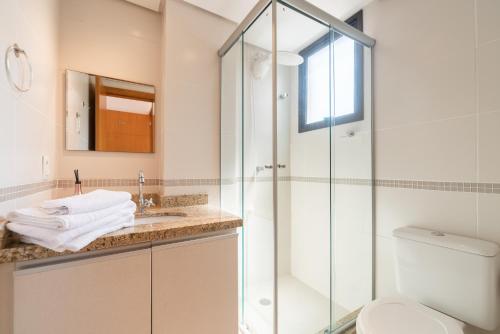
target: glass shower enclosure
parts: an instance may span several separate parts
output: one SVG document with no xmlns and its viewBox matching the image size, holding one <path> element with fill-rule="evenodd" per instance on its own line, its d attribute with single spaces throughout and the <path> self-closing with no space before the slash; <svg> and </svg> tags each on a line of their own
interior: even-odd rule
<svg viewBox="0 0 500 334">
<path fill-rule="evenodd" d="M 373 195 L 372 160 L 372 54 L 375 41 L 362 33 L 362 12 L 357 13 L 344 23 L 303 0 L 262 0 L 256 5 L 219 51 L 221 68 L 220 161 L 220 194 L 221 208 L 244 218 L 240 242 L 240 334 L 296 334 L 339 333 L 353 323 L 360 308 L 373 298 Z"/>
</svg>

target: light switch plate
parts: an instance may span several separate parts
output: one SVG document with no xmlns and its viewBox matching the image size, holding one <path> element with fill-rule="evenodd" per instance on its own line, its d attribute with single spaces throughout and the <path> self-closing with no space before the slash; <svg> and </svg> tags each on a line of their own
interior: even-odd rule
<svg viewBox="0 0 500 334">
<path fill-rule="evenodd" d="M 49 157 L 45 155 L 43 155 L 42 158 L 42 175 L 44 180 L 46 180 L 49 178 L 50 172 L 50 164 Z"/>
</svg>

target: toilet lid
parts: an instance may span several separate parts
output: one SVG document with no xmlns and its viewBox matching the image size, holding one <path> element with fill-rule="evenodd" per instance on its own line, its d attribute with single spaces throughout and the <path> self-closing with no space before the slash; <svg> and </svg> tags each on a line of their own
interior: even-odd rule
<svg viewBox="0 0 500 334">
<path fill-rule="evenodd" d="M 463 323 L 457 320 L 423 305 L 404 297 L 393 297 L 391 298 L 384 298 L 376 300 L 366 305 L 359 314 L 356 325 L 358 334 L 459 334 L 463 334 Z"/>
</svg>

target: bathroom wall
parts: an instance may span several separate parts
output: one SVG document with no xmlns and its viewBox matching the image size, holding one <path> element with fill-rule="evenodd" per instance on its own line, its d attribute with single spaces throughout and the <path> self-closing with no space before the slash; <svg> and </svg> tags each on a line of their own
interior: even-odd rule
<svg viewBox="0 0 500 334">
<path fill-rule="evenodd" d="M 161 141 L 164 145 L 162 151 L 160 177 L 165 180 L 163 192 L 169 194 L 204 192 L 209 193 L 209 203 L 219 205 L 219 188 L 218 184 L 219 172 L 219 114 L 220 110 L 219 63 L 218 50 L 236 27 L 236 24 L 179 0 L 167 0 L 165 5 L 163 32 L 164 53 L 162 57 L 163 87 L 164 97 Z"/>
<path fill-rule="evenodd" d="M 374 70 L 375 110 L 375 175 L 378 180 L 402 180 L 383 182 L 379 181 L 376 190 L 376 296 L 390 295 L 396 293 L 391 233 L 394 228 L 407 225 L 419 226 L 489 240 L 500 243 L 500 157 L 498 149 L 500 142 L 500 44 L 500 2 L 495 0 L 421 0 L 386 0 L 374 2 L 366 7 L 364 12 L 365 32 L 376 39 Z"/>
<path fill-rule="evenodd" d="M 143 168 L 149 181 L 147 191 L 158 191 L 158 185 L 165 194 L 208 193 L 210 204 L 218 204 L 219 150 L 219 76 L 217 50 L 237 25 L 178 0 L 168 0 L 163 15 L 120 0 L 63 0 L 24 1 L 2 0 L 2 15 L 0 39 L 2 50 L 15 41 L 29 52 L 34 68 L 34 87 L 29 93 L 21 94 L 12 91 L 5 80 L 5 71 L 0 71 L 0 97 L 5 111 L 0 116 L 6 120 L 1 122 L 3 139 L 1 147 L 0 217 L 16 207 L 16 199 L 20 206 L 32 205 L 45 198 L 70 194 L 73 190 L 64 183 L 57 184 L 56 180 L 73 179 L 72 170 L 79 167 L 83 179 L 113 189 L 135 191 L 137 186 L 125 186 L 137 177 L 138 170 Z M 65 150 L 64 73 L 66 68 L 155 85 L 157 92 L 156 154 L 88 152 L 71 152 Z M 41 175 L 41 154 L 49 156 L 51 172 L 46 181 Z"/>
<path fill-rule="evenodd" d="M 21 0 L 1 0 L 0 5 L 0 45 L 2 64 L 5 51 L 9 45 L 16 43 L 28 53 L 33 69 L 33 82 L 31 90 L 26 93 L 20 93 L 11 88 L 7 80 L 3 64 L 0 73 L 0 217 L 16 207 L 23 207 L 50 196 L 56 169 L 56 138 L 55 134 L 56 124 L 56 81 L 58 61 L 58 0 L 35 1 Z M 51 170 L 47 178 L 42 176 L 42 155 L 48 156 Z"/>
<path fill-rule="evenodd" d="M 143 169 L 147 178 L 158 178 L 160 174 L 160 157 L 162 153 L 161 131 L 162 133 L 161 90 L 161 71 L 162 21 L 161 14 L 134 5 L 122 0 L 60 0 L 60 6 L 59 53 L 57 115 L 57 145 L 58 179 L 73 179 L 72 170 L 78 168 L 83 178 L 114 179 L 135 179 L 139 169 Z M 127 153 L 89 152 L 65 151 L 65 69 L 70 69 L 95 74 L 153 85 L 156 87 L 157 101 L 156 112 L 156 153 L 150 154 Z"/>
</svg>

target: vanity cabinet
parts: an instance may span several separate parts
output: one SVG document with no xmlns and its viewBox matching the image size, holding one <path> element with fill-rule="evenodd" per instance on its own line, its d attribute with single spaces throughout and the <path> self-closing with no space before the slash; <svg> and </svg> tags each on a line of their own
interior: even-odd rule
<svg viewBox="0 0 500 334">
<path fill-rule="evenodd" d="M 238 326 L 238 250 L 236 234 L 219 236 L 152 247 L 152 334 L 190 334 L 194 333 L 215 334 L 236 334 Z"/>
<path fill-rule="evenodd" d="M 91 333 L 122 334 L 151 334 L 151 250 L 147 249 L 99 257 L 19 270 L 13 272 L 14 305 L 13 320 L 14 334 L 87 334 Z"/>
<path fill-rule="evenodd" d="M 238 236 L 236 232 L 208 237 L 159 245 L 150 245 L 145 249 L 125 249 L 118 253 L 87 256 L 77 254 L 73 257 L 32 263 L 10 264 L 0 264 L 0 334 L 191 334 L 195 333 L 214 334 L 238 334 Z"/>
</svg>

